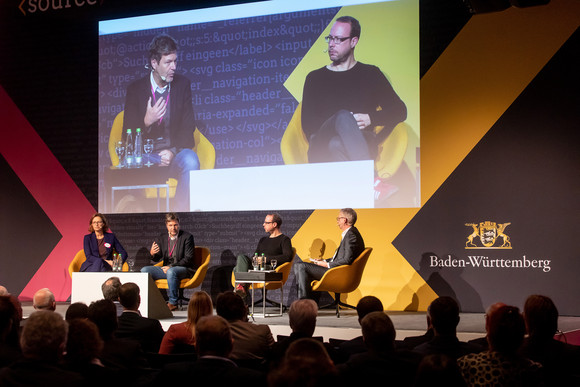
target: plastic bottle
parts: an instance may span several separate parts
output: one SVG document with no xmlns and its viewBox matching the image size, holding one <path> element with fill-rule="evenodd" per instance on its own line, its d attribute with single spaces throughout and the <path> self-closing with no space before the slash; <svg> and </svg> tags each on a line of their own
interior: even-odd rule
<svg viewBox="0 0 580 387">
<path fill-rule="evenodd" d="M 117 271 L 118 254 L 115 252 L 113 252 L 113 257 L 112 261 L 113 263 L 112 267 L 112 271 Z"/>
<path fill-rule="evenodd" d="M 135 144 L 134 153 L 135 159 L 135 163 L 137 167 L 141 167 L 142 165 L 142 150 L 143 152 L 142 136 L 141 129 L 137 127 L 136 131 Z"/>
<path fill-rule="evenodd" d="M 258 253 L 254 253 L 253 260 L 252 258 L 253 269 L 255 270 L 259 269 L 259 260 Z"/>
<path fill-rule="evenodd" d="M 133 138 L 132 134 L 131 129 L 127 129 L 126 143 L 125 150 L 125 158 L 127 166 L 127 168 L 130 168 L 134 166 L 134 147 Z"/>
<path fill-rule="evenodd" d="M 260 270 L 266 270 L 266 257 L 264 253 L 262 253 L 261 256 L 261 265 Z"/>
</svg>

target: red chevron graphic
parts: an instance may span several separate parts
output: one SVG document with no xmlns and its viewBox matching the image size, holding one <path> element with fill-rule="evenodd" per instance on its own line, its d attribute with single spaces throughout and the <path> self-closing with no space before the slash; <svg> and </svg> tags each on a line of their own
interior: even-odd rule
<svg viewBox="0 0 580 387">
<path fill-rule="evenodd" d="M 0 141 L 0 152 L 28 190 L 61 234 L 61 239 L 20 294 L 22 300 L 31 300 L 35 291 L 44 287 L 50 288 L 54 293 L 57 301 L 66 301 L 71 294 L 71 281 L 68 274 L 68 266 L 75 254 L 82 246 L 83 235 L 87 232 L 87 220 L 95 210 L 59 162 L 2 87 L 0 85 L 0 103 L 3 113 L 3 123 L 8 130 L 3 130 L 3 141 Z M 17 261 L 25 263 L 25 257 L 17 257 Z M 17 147 L 13 145 L 26 143 L 27 147 Z"/>
</svg>

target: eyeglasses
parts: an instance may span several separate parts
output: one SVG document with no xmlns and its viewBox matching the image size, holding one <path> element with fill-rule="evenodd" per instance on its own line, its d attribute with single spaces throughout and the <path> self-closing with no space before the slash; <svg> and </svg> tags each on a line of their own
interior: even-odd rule
<svg viewBox="0 0 580 387">
<path fill-rule="evenodd" d="M 102 221 L 93 221 L 92 224 L 104 224 L 104 222 Z"/>
<path fill-rule="evenodd" d="M 346 219 L 346 217 L 337 217 L 336 220 L 339 221 L 341 219 Z"/>
<path fill-rule="evenodd" d="M 275 222 L 273 222 L 263 222 L 263 224 L 271 224 Z"/>
<path fill-rule="evenodd" d="M 325 37 L 325 41 L 328 43 L 332 42 L 333 43 L 338 45 L 339 44 L 340 44 L 346 40 L 352 38 L 350 37 L 338 37 L 330 35 L 329 35 Z"/>
</svg>

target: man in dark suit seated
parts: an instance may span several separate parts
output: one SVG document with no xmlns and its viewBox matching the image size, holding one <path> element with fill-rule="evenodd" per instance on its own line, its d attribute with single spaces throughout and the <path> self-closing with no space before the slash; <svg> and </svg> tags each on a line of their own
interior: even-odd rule
<svg viewBox="0 0 580 387">
<path fill-rule="evenodd" d="M 119 290 L 119 298 L 124 310 L 118 320 L 118 327 L 115 333 L 116 337 L 134 340 L 140 342 L 143 351 L 157 353 L 164 335 L 164 332 L 158 320 L 142 317 L 138 309 L 140 305 L 140 288 L 134 283 L 129 282 L 122 285 Z"/>
<path fill-rule="evenodd" d="M 294 268 L 298 284 L 298 298 L 305 298 L 316 299 L 313 293 L 310 285 L 313 280 L 320 280 L 328 269 L 343 265 L 350 265 L 363 251 L 365 247 L 363 238 L 357 229 L 354 225 L 357 219 L 357 213 L 351 208 L 345 208 L 340 210 L 337 219 L 337 224 L 342 232 L 342 237 L 341 242 L 333 257 L 327 260 L 321 259 L 310 259 L 310 262 L 298 261 L 295 263 Z"/>
<path fill-rule="evenodd" d="M 196 340 L 195 345 L 198 356 L 197 361 L 167 364 L 157 378 L 164 385 L 178 385 L 186 381 L 195 381 L 195 385 L 205 386 L 203 385 L 225 386 L 232 385 L 255 386 L 266 386 L 266 374 L 256 370 L 238 366 L 231 358 L 233 347 L 233 340 L 229 324 L 222 316 L 203 316 L 196 324 L 195 333 Z"/>
</svg>

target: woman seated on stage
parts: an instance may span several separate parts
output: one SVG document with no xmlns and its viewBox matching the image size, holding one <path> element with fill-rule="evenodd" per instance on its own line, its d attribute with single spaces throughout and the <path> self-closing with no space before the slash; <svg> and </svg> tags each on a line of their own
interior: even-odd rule
<svg viewBox="0 0 580 387">
<path fill-rule="evenodd" d="M 198 320 L 204 316 L 213 314 L 213 306 L 211 298 L 205 291 L 197 291 L 192 296 L 188 304 L 187 317 L 187 321 L 171 325 L 165 334 L 161 343 L 159 353 L 164 354 L 194 353 L 195 337 L 195 327 Z"/>
<path fill-rule="evenodd" d="M 108 226 L 105 216 L 99 213 L 95 213 L 91 218 L 89 222 L 89 232 L 91 233 L 84 236 L 84 252 L 87 260 L 81 264 L 80 272 L 101 272 L 112 271 L 113 267 L 113 252 L 115 251 L 121 255 L 123 264 L 127 260 L 128 254 L 113 233 L 108 232 Z"/>
</svg>

